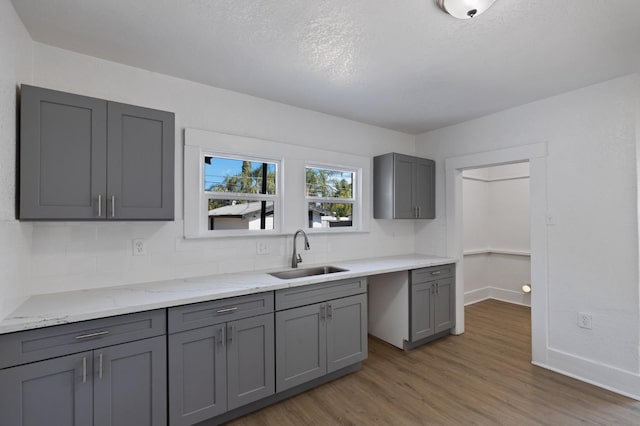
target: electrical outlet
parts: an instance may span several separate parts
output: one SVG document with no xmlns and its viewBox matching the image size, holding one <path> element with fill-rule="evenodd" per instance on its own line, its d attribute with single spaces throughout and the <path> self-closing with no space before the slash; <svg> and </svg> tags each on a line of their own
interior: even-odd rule
<svg viewBox="0 0 640 426">
<path fill-rule="evenodd" d="M 581 328 L 592 330 L 592 315 L 587 313 L 579 312 L 578 315 L 577 321 L 577 325 Z"/>
<path fill-rule="evenodd" d="M 269 244 L 265 241 L 257 241 L 256 246 L 256 254 L 261 255 L 269 254 L 270 250 Z"/>
<path fill-rule="evenodd" d="M 132 251 L 134 256 L 141 256 L 146 255 L 146 241 L 143 239 L 134 239 L 132 243 Z"/>
</svg>

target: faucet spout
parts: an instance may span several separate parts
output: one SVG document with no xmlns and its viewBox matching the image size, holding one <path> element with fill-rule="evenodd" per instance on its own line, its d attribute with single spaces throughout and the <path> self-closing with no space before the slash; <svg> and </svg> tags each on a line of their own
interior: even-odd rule
<svg viewBox="0 0 640 426">
<path fill-rule="evenodd" d="M 291 264 L 291 268 L 298 268 L 298 263 L 302 263 L 302 259 L 299 253 L 297 253 L 296 245 L 296 241 L 298 234 L 302 233 L 304 240 L 305 245 L 304 246 L 304 250 L 310 250 L 310 246 L 307 235 L 304 230 L 300 229 L 294 233 L 293 240 L 293 250 Z"/>
</svg>

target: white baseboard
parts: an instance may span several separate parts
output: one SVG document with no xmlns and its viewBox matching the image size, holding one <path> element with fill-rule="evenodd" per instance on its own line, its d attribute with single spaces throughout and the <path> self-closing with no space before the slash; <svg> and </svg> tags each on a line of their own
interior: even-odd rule
<svg viewBox="0 0 640 426">
<path fill-rule="evenodd" d="M 486 300 L 490 298 L 490 287 L 484 287 L 479 289 L 469 291 L 464 293 L 464 304 L 465 306 L 477 303 Z"/>
<path fill-rule="evenodd" d="M 640 400 L 640 375 L 573 355 L 555 349 L 547 348 L 547 359 L 546 363 L 533 361 L 533 364 L 599 387 L 609 390 L 636 400 Z"/>
<path fill-rule="evenodd" d="M 530 296 L 523 293 L 510 290 L 501 289 L 494 287 L 489 286 L 465 292 L 464 299 L 464 304 L 465 306 L 480 302 L 489 299 L 494 299 L 510 303 L 526 306 L 530 306 Z"/>
</svg>

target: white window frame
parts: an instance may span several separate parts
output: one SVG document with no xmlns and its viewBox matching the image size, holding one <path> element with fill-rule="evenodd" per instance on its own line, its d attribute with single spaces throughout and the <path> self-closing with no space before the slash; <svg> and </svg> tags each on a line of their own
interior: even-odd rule
<svg viewBox="0 0 640 426">
<path fill-rule="evenodd" d="M 196 143 L 189 143 L 186 133 L 192 129 L 185 129 L 185 151 L 184 166 L 185 192 L 184 197 L 185 203 L 184 216 L 185 228 L 184 232 L 186 238 L 198 238 L 236 236 L 251 236 L 276 235 L 281 233 L 283 218 L 282 200 L 283 186 L 284 160 L 279 157 L 264 155 L 253 155 L 216 149 L 213 147 L 231 145 L 241 142 L 240 139 L 251 139 L 238 136 L 208 132 L 210 135 L 219 136 L 221 140 L 202 141 L 195 137 Z M 204 187 L 204 158 L 213 157 L 275 164 L 276 170 L 276 189 L 275 194 L 266 194 L 206 191 Z M 258 229 L 208 230 L 209 224 L 208 205 L 209 199 L 232 199 L 258 201 L 273 201 L 273 229 L 262 230 Z M 196 136 L 204 136 L 193 131 Z"/>
<path fill-rule="evenodd" d="M 335 233 L 359 231 L 362 229 L 362 213 L 363 209 L 362 200 L 362 187 L 361 183 L 362 169 L 357 167 L 352 167 L 327 163 L 309 162 L 305 162 L 304 173 L 305 190 L 304 197 L 305 224 L 304 228 L 306 232 L 318 233 L 329 232 Z M 306 169 L 313 168 L 352 173 L 353 174 L 352 191 L 352 198 L 337 198 L 327 197 L 307 196 L 306 191 Z M 317 228 L 309 227 L 308 210 L 308 205 L 313 202 L 330 203 L 352 203 L 352 226 L 348 227 L 322 228 Z"/>
<path fill-rule="evenodd" d="M 184 234 L 185 238 L 255 237 L 283 235 L 290 235 L 300 228 L 312 233 L 356 233 L 369 231 L 372 209 L 372 190 L 363 191 L 363 187 L 371 182 L 372 161 L 371 157 L 307 146 L 190 128 L 184 128 L 184 151 L 183 166 Z M 210 155 L 276 163 L 279 171 L 276 178 L 276 188 L 277 204 L 274 204 L 274 230 L 208 230 L 208 198 L 204 193 L 204 155 Z M 311 167 L 318 167 L 356 172 L 354 187 L 354 204 L 353 227 L 320 228 L 308 228 L 308 206 L 305 194 L 307 165 Z M 335 164 L 335 159 L 340 159 L 340 164 Z M 219 193 L 228 198 L 229 193 Z"/>
</svg>

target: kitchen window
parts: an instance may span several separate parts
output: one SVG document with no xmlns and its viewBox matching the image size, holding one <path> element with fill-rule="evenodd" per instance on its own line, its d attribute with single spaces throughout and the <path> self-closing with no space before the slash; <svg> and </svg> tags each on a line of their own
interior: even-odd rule
<svg viewBox="0 0 640 426">
<path fill-rule="evenodd" d="M 277 184 L 278 180 L 279 162 L 273 160 L 212 154 L 204 153 L 202 160 L 202 195 L 204 199 L 201 205 L 206 216 L 207 231 L 233 231 L 237 233 L 249 233 L 263 231 L 276 231 L 278 222 L 279 202 Z"/>
<path fill-rule="evenodd" d="M 307 164 L 305 172 L 305 198 L 307 217 L 307 229 L 330 230 L 334 229 L 349 230 L 358 229 L 357 215 L 359 207 L 356 195 L 358 172 L 354 169 L 342 168 L 333 166 L 315 165 Z"/>
</svg>

